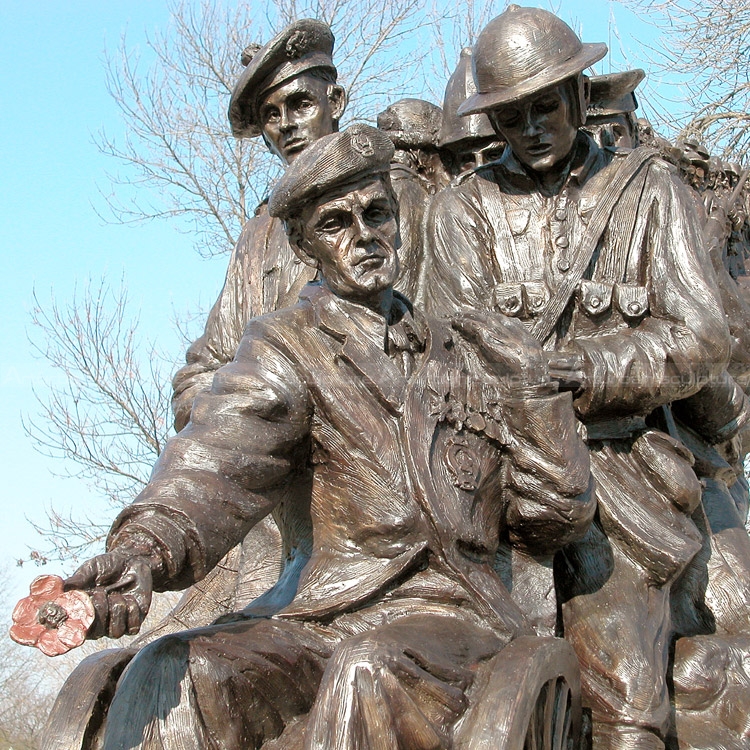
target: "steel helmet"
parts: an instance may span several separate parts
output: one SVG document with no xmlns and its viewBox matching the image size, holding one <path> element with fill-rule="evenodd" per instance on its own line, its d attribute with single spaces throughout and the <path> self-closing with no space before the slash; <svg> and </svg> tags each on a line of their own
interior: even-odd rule
<svg viewBox="0 0 750 750">
<path fill-rule="evenodd" d="M 502 14 L 491 21 L 479 35 L 473 54 L 473 70 L 477 93 L 467 99 L 458 109 L 459 115 L 468 115 L 486 111 L 515 102 L 531 94 L 578 75 L 607 54 L 607 47 L 604 43 L 584 44 L 567 24 L 550 12 L 536 8 L 525 8 L 512 4 Z"/>
<path fill-rule="evenodd" d="M 462 142 L 480 140 L 497 137 L 486 115 L 482 113 L 462 117 L 458 115 L 458 108 L 468 97 L 476 93 L 471 64 L 472 49 L 468 47 L 462 50 L 458 64 L 447 84 L 444 97 L 442 126 L 439 137 L 439 147 L 449 147 Z"/>
</svg>

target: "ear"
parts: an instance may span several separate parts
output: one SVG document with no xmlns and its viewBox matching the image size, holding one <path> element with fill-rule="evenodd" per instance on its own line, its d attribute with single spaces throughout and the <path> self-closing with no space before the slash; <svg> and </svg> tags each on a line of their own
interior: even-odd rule
<svg viewBox="0 0 750 750">
<path fill-rule="evenodd" d="M 295 254 L 307 265 L 314 268 L 319 268 L 319 261 L 314 256 L 307 252 L 305 240 L 297 222 L 285 222 L 286 229 L 290 245 Z"/>
<path fill-rule="evenodd" d="M 343 87 L 337 84 L 333 84 L 329 86 L 328 92 L 328 96 L 331 106 L 332 119 L 336 122 L 338 122 L 342 116 L 348 102 L 346 93 Z"/>
</svg>

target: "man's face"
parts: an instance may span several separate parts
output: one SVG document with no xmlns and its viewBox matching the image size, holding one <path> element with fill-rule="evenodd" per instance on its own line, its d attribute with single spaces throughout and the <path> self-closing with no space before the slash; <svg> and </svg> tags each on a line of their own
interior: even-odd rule
<svg viewBox="0 0 750 750">
<path fill-rule="evenodd" d="M 636 136 L 629 120 L 625 114 L 619 114 L 603 117 L 587 118 L 586 128 L 600 147 L 634 148 L 636 144 Z"/>
<path fill-rule="evenodd" d="M 533 171 L 544 172 L 551 170 L 570 155 L 577 133 L 568 86 L 564 83 L 532 94 L 514 103 L 488 112 L 493 127 L 507 141 L 516 157 L 524 166 Z"/>
<path fill-rule="evenodd" d="M 308 74 L 302 74 L 283 84 L 264 96 L 259 109 L 259 116 L 263 138 L 270 151 L 280 157 L 284 163 L 289 164 L 308 146 L 321 137 L 334 132 L 334 122 L 340 115 L 337 102 L 329 98 L 329 84 Z M 339 87 L 335 87 L 336 92 L 342 91 Z"/>
<path fill-rule="evenodd" d="M 454 177 L 463 172 L 499 159 L 504 151 L 505 144 L 495 138 L 489 138 L 463 144 L 461 148 L 451 150 L 451 173 Z"/>
<path fill-rule="evenodd" d="M 304 223 L 303 236 L 304 251 L 318 262 L 322 275 L 330 289 L 340 297 L 366 303 L 375 300 L 396 281 L 399 270 L 396 248 L 398 226 L 390 194 L 381 178 L 361 181 L 339 195 L 304 209 L 301 217 Z"/>
</svg>

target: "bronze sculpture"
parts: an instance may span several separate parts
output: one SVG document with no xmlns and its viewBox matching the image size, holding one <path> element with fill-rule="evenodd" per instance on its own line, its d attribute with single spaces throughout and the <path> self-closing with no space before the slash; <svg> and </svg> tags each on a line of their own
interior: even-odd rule
<svg viewBox="0 0 750 750">
<path fill-rule="evenodd" d="M 424 219 L 431 196 L 444 187 L 448 180 L 438 148 L 438 137 L 444 116 L 439 107 L 424 100 L 408 98 L 393 103 L 377 116 L 377 127 L 388 135 L 395 147 L 395 151 L 390 175 L 393 188 L 399 203 L 399 226 L 401 243 L 399 251 L 400 274 L 394 287 L 412 301 L 417 301 L 424 243 Z"/>
<path fill-rule="evenodd" d="M 587 452 L 576 431 L 570 395 L 556 391 L 540 348 L 518 323 L 490 314 L 468 314 L 448 322 L 428 321 L 391 287 L 398 273 L 396 205 L 387 177 L 393 148 L 386 136 L 365 125 L 319 139 L 289 168 L 271 196 L 270 212 L 284 219 L 295 251 L 321 272 L 321 283 L 308 287 L 297 306 L 255 320 L 247 329 L 235 361 L 218 371 L 211 390 L 198 397 L 188 426 L 169 442 L 146 489 L 112 526 L 107 553 L 84 564 L 65 585 L 89 591 L 98 616 L 92 633 L 117 635 L 138 628 L 152 588 L 188 585 L 203 574 L 280 500 L 285 483 L 297 481 L 309 461 L 312 465 L 313 552 L 295 595 L 271 618 L 238 612 L 236 621 L 162 638 L 142 650 L 121 678 L 109 715 L 104 747 L 258 747 L 280 735 L 287 747 L 354 749 L 365 736 L 370 747 L 431 748 L 450 745 L 455 721 L 470 707 L 469 721 L 456 730 L 472 748 L 473 725 L 482 721 L 467 698 L 479 668 L 515 637 L 533 634 L 533 621 L 504 585 L 492 566 L 498 544 L 520 549 L 526 554 L 547 554 L 585 533 L 593 513 Z M 565 700 L 545 731 L 563 732 Z"/>
<path fill-rule="evenodd" d="M 576 410 L 587 428 L 599 508 L 598 520 L 584 541 L 566 549 L 558 568 L 565 636 L 575 646 L 582 667 L 584 698 L 592 713 L 595 748 L 662 748 L 671 717 L 666 681 L 669 645 L 669 597 L 671 585 L 700 548 L 700 534 L 689 516 L 700 501 L 700 486 L 692 471 L 690 454 L 649 416 L 663 405 L 696 392 L 704 379 L 719 375 L 728 357 L 728 339 L 712 272 L 703 255 L 700 231 L 684 189 L 650 151 L 615 152 L 601 151 L 580 129 L 586 109 L 584 69 L 605 54 L 605 45 L 584 45 L 564 23 L 545 11 L 512 6 L 481 33 L 474 49 L 474 71 L 478 92 L 458 110 L 466 115 L 483 110 L 509 146 L 501 160 L 437 195 L 430 218 L 427 305 L 432 314 L 449 315 L 466 306 L 518 316 L 546 347 L 552 374 L 575 393 Z"/>
<path fill-rule="evenodd" d="M 645 72 L 639 68 L 621 72 L 589 77 L 590 89 L 584 128 L 589 132 L 600 147 L 633 148 L 639 145 L 637 124 L 635 114 L 639 104 L 634 91 L 645 77 Z"/>
<path fill-rule="evenodd" d="M 439 136 L 439 145 L 443 152 L 448 169 L 452 177 L 456 177 L 463 172 L 497 158 L 501 155 L 503 147 L 485 114 L 479 113 L 461 117 L 458 113 L 458 108 L 468 97 L 476 92 L 471 66 L 471 48 L 465 48 L 461 51 L 458 63 L 446 86 L 443 105 L 443 120 Z"/>
<path fill-rule="evenodd" d="M 336 131 L 347 102 L 344 89 L 336 83 L 336 69 L 332 60 L 334 37 L 326 24 L 309 18 L 290 24 L 261 48 L 251 47 L 242 55 L 245 68 L 234 89 L 229 107 L 229 118 L 233 134 L 238 137 L 263 137 L 269 149 L 285 164 L 291 163 L 318 137 Z M 268 215 L 267 203 L 263 201 L 245 227 L 231 257 L 224 287 L 208 318 L 204 334 L 192 344 L 186 356 L 187 364 L 175 375 L 173 403 L 177 431 L 186 425 L 195 394 L 210 386 L 214 371 L 233 359 L 247 320 L 295 302 L 300 289 L 313 278 L 311 272 L 291 251 L 281 224 Z"/>
<path fill-rule="evenodd" d="M 235 590 L 223 617 L 155 640 L 120 675 L 133 651 L 96 656 L 106 680 L 89 680 L 86 661 L 54 710 L 44 750 L 135 747 L 394 748 L 557 748 L 577 741 L 579 711 L 577 657 L 590 725 L 581 748 L 743 748 L 750 737 L 750 542 L 737 436 L 748 422 L 748 315 L 737 271 L 745 172 L 711 159 L 698 143 L 653 143 L 682 173 L 690 194 L 653 149 L 637 147 L 635 90 L 642 70 L 588 78 L 582 72 L 607 51 L 605 45 L 584 45 L 560 19 L 542 10 L 511 6 L 482 32 L 473 51 L 465 50 L 446 90 L 445 111 L 421 100 L 401 100 L 379 115 L 379 131 L 361 125 L 336 133 L 345 95 L 335 82 L 330 29 L 315 21 L 298 21 L 245 59 L 249 63 L 232 97 L 229 116 L 236 135 L 264 135 L 270 148 L 290 165 L 233 255 L 234 270 L 195 351 L 204 351 L 176 377 L 177 413 L 184 420 L 197 393 L 191 421 L 166 449 L 145 492 L 115 521 L 106 554 L 84 564 L 65 586 L 97 610 L 89 637 L 136 631 L 148 607 L 152 588 L 185 587 L 205 576 L 227 550 L 273 510 L 285 535 L 287 556 L 280 582 L 250 604 Z M 65 612 L 36 599 L 27 630 L 34 636 L 64 620 Z M 247 580 L 260 591 L 279 575 L 266 553 Z M 296 97 L 318 109 L 300 132 L 287 123 Z M 396 205 L 408 213 L 399 220 L 407 268 L 398 270 Z M 62 646 L 77 645 L 91 620 L 78 618 Z M 428 306 L 429 319 L 393 288 L 395 282 Z M 438 166 L 438 146 L 453 172 L 450 187 Z M 228 365 L 248 317 L 264 312 L 250 324 L 234 362 Z M 501 141 L 509 145 L 498 159 L 484 162 Z"/>
</svg>

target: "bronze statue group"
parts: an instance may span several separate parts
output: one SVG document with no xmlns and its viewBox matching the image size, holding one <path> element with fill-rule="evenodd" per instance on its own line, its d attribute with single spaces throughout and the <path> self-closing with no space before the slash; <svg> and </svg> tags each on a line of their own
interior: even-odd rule
<svg viewBox="0 0 750 750">
<path fill-rule="evenodd" d="M 750 309 L 744 295 L 746 173 L 709 156 L 694 140 L 672 147 L 634 117 L 641 70 L 588 78 L 583 72 L 606 55 L 606 45 L 583 43 L 565 23 L 547 11 L 512 5 L 482 31 L 449 80 L 443 109 L 417 99 L 400 100 L 378 116 L 378 128 L 357 124 L 338 132 L 347 94 L 336 80 L 331 29 L 319 21 L 298 20 L 260 48 L 249 48 L 228 111 L 236 137 L 261 137 L 287 168 L 234 247 L 223 290 L 173 382 L 176 436 L 169 441 L 146 488 L 113 523 L 104 554 L 85 562 L 65 585 L 89 593 L 96 613 L 89 638 L 139 632 L 153 591 L 189 589 L 175 616 L 120 656 L 85 661 L 63 690 L 47 729 L 48 748 L 273 748 L 329 750 L 592 747 L 596 750 L 748 747 L 750 736 L 750 558 L 742 438 L 748 415 Z M 514 723 L 524 686 L 545 663 L 552 671 L 521 730 Z"/>
</svg>

